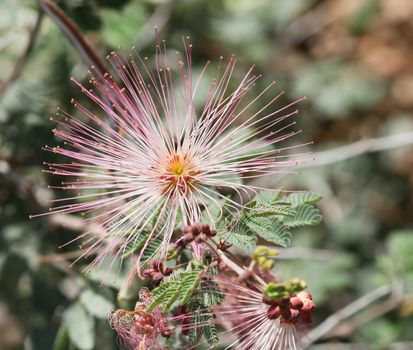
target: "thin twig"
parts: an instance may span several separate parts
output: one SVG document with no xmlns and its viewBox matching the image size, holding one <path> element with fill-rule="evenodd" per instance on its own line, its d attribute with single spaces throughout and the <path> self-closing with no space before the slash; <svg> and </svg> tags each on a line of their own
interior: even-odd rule
<svg viewBox="0 0 413 350">
<path fill-rule="evenodd" d="M 303 344 L 307 347 L 330 332 L 342 322 L 375 302 L 380 299 L 388 295 L 392 292 L 392 287 L 389 285 L 385 285 L 379 287 L 358 299 L 354 301 L 330 316 L 323 322 L 318 326 L 311 331 L 307 335 L 303 340 Z"/>
<path fill-rule="evenodd" d="M 48 263 L 66 261 L 70 259 L 74 259 L 80 257 L 83 253 L 82 249 L 79 251 L 72 251 L 63 253 L 55 254 L 39 255 L 37 260 L 41 263 Z"/>
<path fill-rule="evenodd" d="M 34 26 L 30 33 L 27 44 L 25 49 L 13 68 L 11 73 L 9 77 L 0 85 L 0 97 L 4 95 L 8 88 L 20 75 L 33 49 L 41 27 L 43 17 L 43 13 L 39 9 L 36 21 Z"/>
<path fill-rule="evenodd" d="M 333 337 L 337 336 L 342 337 L 347 337 L 351 335 L 356 330 L 365 324 L 374 320 L 378 318 L 400 306 L 405 298 L 401 295 L 395 293 L 392 297 L 378 304 L 373 306 L 363 313 L 357 316 L 350 320 L 345 321 L 335 329 L 328 333 L 328 337 Z"/>
<path fill-rule="evenodd" d="M 406 146 L 413 145 L 413 131 L 408 131 L 410 132 L 396 134 L 387 136 L 362 140 L 326 151 L 317 152 L 313 155 L 315 160 L 300 166 L 300 168 L 307 168 L 328 165 L 352 158 L 364 154 L 374 152 L 384 151 Z"/>
<path fill-rule="evenodd" d="M 107 71 L 106 65 L 103 62 L 86 41 L 76 24 L 67 16 L 63 10 L 50 0 L 37 0 L 38 4 L 41 8 L 57 25 L 66 36 L 70 42 L 75 48 L 77 50 L 87 66 L 94 66 L 99 74 L 103 76 Z"/>
</svg>

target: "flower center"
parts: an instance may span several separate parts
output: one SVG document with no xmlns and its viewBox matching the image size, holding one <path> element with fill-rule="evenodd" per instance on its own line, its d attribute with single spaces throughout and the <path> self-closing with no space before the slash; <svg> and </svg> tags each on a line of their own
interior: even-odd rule
<svg viewBox="0 0 413 350">
<path fill-rule="evenodd" d="M 190 163 L 186 157 L 182 155 L 178 154 L 174 154 L 168 159 L 167 172 L 168 172 L 173 175 L 178 176 L 182 176 L 190 167 Z"/>
<path fill-rule="evenodd" d="M 163 191 L 168 192 L 166 191 L 177 190 L 183 194 L 192 189 L 196 181 L 195 176 L 200 173 L 196 169 L 190 157 L 186 154 L 175 153 L 168 157 L 164 166 L 160 179 L 163 183 Z"/>
</svg>

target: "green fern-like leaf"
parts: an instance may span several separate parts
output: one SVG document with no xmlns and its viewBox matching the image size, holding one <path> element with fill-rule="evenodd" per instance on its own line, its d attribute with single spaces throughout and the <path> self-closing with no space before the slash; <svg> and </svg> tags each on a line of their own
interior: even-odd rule
<svg viewBox="0 0 413 350">
<path fill-rule="evenodd" d="M 146 310 L 150 311 L 154 309 L 161 304 L 166 304 L 171 303 L 171 299 L 176 295 L 176 296 L 172 302 L 178 297 L 177 292 L 179 291 L 179 287 L 177 281 L 168 281 L 162 283 L 156 288 L 152 291 L 152 301 Z"/>
<path fill-rule="evenodd" d="M 283 200 L 289 202 L 293 208 L 304 204 L 313 205 L 319 201 L 322 197 L 320 194 L 312 192 L 297 192 L 284 197 L 283 196 Z"/>
<path fill-rule="evenodd" d="M 165 293 L 165 291 L 173 285 L 176 284 L 176 281 L 168 281 L 166 282 L 164 281 L 157 287 L 151 291 L 153 299 L 155 299 L 159 297 L 163 294 Z"/>
<path fill-rule="evenodd" d="M 250 213 L 248 213 L 252 216 L 257 217 L 265 217 L 278 215 L 285 216 L 293 216 L 295 215 L 295 211 L 291 207 L 290 203 L 282 204 L 263 203 L 259 204 L 255 203 L 254 207 L 249 208 Z"/>
<path fill-rule="evenodd" d="M 247 230 L 243 229 L 242 231 L 238 231 L 234 230 L 234 231 L 227 232 L 220 237 L 228 243 L 233 245 L 247 252 L 250 252 L 254 250 L 256 245 L 257 245 L 257 238 L 247 227 Z"/>
<path fill-rule="evenodd" d="M 200 318 L 202 323 L 201 331 L 207 342 L 211 345 L 218 343 L 219 340 L 217 331 L 214 319 L 214 316 L 212 312 L 209 308 L 205 307 L 199 310 L 200 314 Z"/>
<path fill-rule="evenodd" d="M 159 235 L 159 236 L 151 240 L 150 242 L 145 249 L 142 255 L 141 261 L 146 265 L 149 260 L 154 258 L 155 257 L 159 247 L 163 242 L 163 237 Z"/>
<path fill-rule="evenodd" d="M 193 304 L 191 308 L 193 315 L 191 320 L 193 325 L 188 336 L 188 342 L 191 344 L 195 344 L 202 335 L 205 339 L 211 345 L 215 344 L 219 341 L 218 334 L 215 323 L 213 312 L 206 306 L 202 304 Z"/>
<path fill-rule="evenodd" d="M 178 300 L 180 292 L 179 291 L 179 286 L 175 285 L 173 287 L 169 288 L 163 297 L 163 302 L 162 300 L 163 308 L 163 312 L 168 312 L 175 301 Z"/>
<path fill-rule="evenodd" d="M 214 281 L 209 279 L 205 279 L 201 281 L 201 287 L 199 291 L 200 294 L 204 304 L 207 306 L 214 306 L 219 305 L 222 303 L 223 299 L 223 294 L 219 287 L 219 285 Z"/>
<path fill-rule="evenodd" d="M 188 335 L 188 342 L 190 345 L 194 345 L 196 342 L 198 338 L 199 330 L 197 327 L 191 327 L 191 328 Z M 196 316 L 192 316 L 191 319 L 191 323 L 192 323 L 196 322 L 195 317 Z"/>
<path fill-rule="evenodd" d="M 295 228 L 293 227 L 308 226 L 315 225 L 321 222 L 322 218 L 320 211 L 316 208 L 310 205 L 306 204 L 302 204 L 295 207 L 296 215 L 289 217 L 284 217 L 283 224 L 288 227 Z"/>
<path fill-rule="evenodd" d="M 125 250 L 125 251 L 122 256 L 122 259 L 126 258 L 134 254 L 134 253 L 139 251 L 144 245 L 149 236 L 149 232 L 145 231 L 144 230 L 134 242 L 131 242 Z"/>
<path fill-rule="evenodd" d="M 291 234 L 285 226 L 275 218 L 256 217 L 250 216 L 245 218 L 245 222 L 248 227 L 255 233 L 266 240 L 274 243 L 283 247 L 286 247 L 290 244 Z"/>
<path fill-rule="evenodd" d="M 179 303 L 182 305 L 186 303 L 191 296 L 193 292 L 197 287 L 200 281 L 201 277 L 201 270 L 197 269 L 194 270 L 182 272 L 180 275 L 179 292 Z"/>
<path fill-rule="evenodd" d="M 228 220 L 224 220 L 221 224 L 218 229 L 218 238 L 224 240 L 228 243 L 233 245 L 247 252 L 254 250 L 257 242 L 257 239 L 254 234 L 240 219 L 233 219 L 232 221 Z"/>
</svg>

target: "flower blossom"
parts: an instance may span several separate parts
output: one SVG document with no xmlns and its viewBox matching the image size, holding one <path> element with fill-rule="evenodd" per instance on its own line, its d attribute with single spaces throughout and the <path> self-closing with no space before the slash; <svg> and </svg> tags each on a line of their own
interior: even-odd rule
<svg viewBox="0 0 413 350">
<path fill-rule="evenodd" d="M 109 320 L 110 325 L 117 333 L 125 346 L 130 347 L 134 350 L 161 350 L 158 339 L 160 337 L 168 338 L 174 330 L 169 326 L 167 318 L 162 313 L 159 306 L 150 312 L 146 310 L 151 301 L 151 294 L 147 289 L 143 288 L 139 293 L 140 300 L 137 303 L 134 311 L 119 309 L 115 311 L 110 315 Z"/>
<path fill-rule="evenodd" d="M 311 313 L 316 308 L 311 295 L 308 291 L 302 290 L 293 293 L 278 300 L 269 299 L 265 290 L 272 283 L 260 285 L 249 281 L 244 283 L 238 280 L 232 280 L 227 277 L 214 277 L 215 281 L 219 284 L 224 298 L 222 304 L 212 308 L 217 319 L 210 321 L 218 324 L 227 325 L 226 330 L 219 333 L 220 343 L 210 347 L 211 349 L 225 344 L 225 349 L 250 350 L 301 350 L 302 346 L 300 341 L 301 333 L 311 322 Z M 200 327 L 196 324 L 185 324 L 185 328 Z M 280 287 L 284 284 L 276 284 Z"/>
<path fill-rule="evenodd" d="M 124 255 L 127 248 L 139 241 L 144 231 L 149 232 L 138 258 L 137 267 L 156 256 L 161 259 L 166 255 L 174 228 L 178 225 L 190 225 L 200 222 L 203 214 L 213 227 L 214 221 L 209 208 L 220 205 L 224 198 L 223 189 L 251 195 L 260 188 L 238 181 L 283 172 L 298 161 L 288 161 L 280 152 L 295 146 L 273 146 L 299 133 L 290 129 L 295 121 L 288 121 L 299 112 L 294 107 L 301 99 L 282 107 L 273 107 L 284 92 L 273 92 L 274 82 L 252 97 L 248 97 L 260 76 L 253 73 L 254 67 L 250 68 L 240 82 L 234 83 L 235 57 L 230 57 L 225 65 L 222 57 L 218 70 L 203 101 L 203 107 L 198 111 L 195 100 L 208 63 L 197 80 L 192 77 L 192 45 L 185 39 L 185 50 L 183 55 L 177 52 L 177 62 L 171 62 L 164 43 L 157 43 L 154 61 L 140 56 L 133 49 L 128 58 L 113 52 L 107 57 L 117 76 L 91 74 L 91 89 L 73 79 L 80 89 L 96 106 L 90 110 L 77 101 L 71 100 L 78 112 L 75 116 L 60 110 L 53 119 L 58 125 L 55 135 L 64 141 L 64 145 L 53 147 L 45 146 L 47 150 L 66 157 L 69 161 L 62 163 L 47 163 L 50 173 L 69 178 L 58 187 L 63 190 L 75 190 L 77 194 L 53 200 L 57 204 L 50 213 L 84 213 L 87 229 L 75 240 L 82 239 L 83 256 L 94 256 L 91 267 L 99 264 L 109 254 L 113 254 L 113 260 Z M 155 253 L 144 261 L 143 251 L 155 239 L 163 240 Z M 226 199 L 225 206 L 240 207 L 234 200 Z"/>
</svg>

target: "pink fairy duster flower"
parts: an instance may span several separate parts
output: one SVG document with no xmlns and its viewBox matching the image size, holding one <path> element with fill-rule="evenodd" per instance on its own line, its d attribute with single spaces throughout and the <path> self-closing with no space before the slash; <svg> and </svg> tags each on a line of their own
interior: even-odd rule
<svg viewBox="0 0 413 350">
<path fill-rule="evenodd" d="M 163 242 L 152 256 L 165 257 L 173 231 L 178 223 L 189 225 L 200 222 L 203 210 L 211 226 L 215 222 L 208 208 L 220 205 L 225 196 L 219 191 L 228 188 L 238 193 L 244 192 L 250 194 L 261 188 L 239 182 L 239 178 L 249 179 L 279 173 L 299 162 L 286 160 L 279 152 L 296 146 L 273 147 L 274 145 L 299 133 L 288 129 L 296 122 L 284 122 L 299 112 L 290 108 L 302 100 L 300 99 L 280 108 L 274 108 L 274 104 L 283 92 L 275 93 L 270 100 L 258 105 L 264 95 L 270 94 L 275 82 L 271 83 L 260 93 L 248 101 L 247 97 L 260 76 L 254 75 L 252 66 L 235 88 L 231 90 L 236 62 L 234 57 L 229 58 L 226 67 L 222 68 L 222 57 L 218 73 L 212 81 L 202 110 L 197 112 L 194 101 L 200 80 L 193 81 L 191 50 L 193 46 L 185 40 L 185 60 L 177 52 L 179 73 L 174 73 L 164 44 L 156 44 L 155 71 L 148 68 L 152 61 L 141 57 L 133 50 L 129 58 L 123 58 L 113 52 L 107 57 L 118 77 L 108 74 L 91 76 L 92 90 L 73 79 L 83 92 L 101 111 L 95 112 L 72 100 L 82 118 L 59 110 L 53 119 L 59 126 L 53 133 L 64 141 L 64 146 L 48 147 L 44 149 L 71 159 L 64 163 L 46 163 L 51 173 L 70 178 L 58 188 L 65 190 L 76 190 L 80 194 L 54 200 L 61 205 L 51 208 L 51 213 L 84 213 L 89 215 L 84 221 L 96 223 L 74 240 L 83 239 L 84 256 L 95 256 L 91 267 L 100 263 L 109 254 L 114 253 L 113 260 L 124 255 L 125 250 L 139 240 L 145 230 L 150 232 L 138 258 L 137 268 L 150 259 L 142 261 L 144 252 L 150 241 L 159 238 Z M 240 207 L 237 202 L 227 199 L 225 206 Z"/>
<path fill-rule="evenodd" d="M 255 283 L 237 280 L 232 280 L 227 277 L 213 277 L 214 281 L 219 285 L 224 298 L 221 304 L 212 308 L 217 320 L 208 321 L 218 324 L 225 325 L 227 329 L 218 334 L 221 342 L 208 348 L 212 349 L 216 346 L 228 345 L 224 349 L 251 350 L 301 350 L 302 346 L 300 341 L 301 333 L 311 322 L 311 312 L 315 309 L 315 305 L 309 292 L 303 290 L 292 294 L 278 301 L 271 300 L 264 294 L 267 284 Z M 186 330 L 204 325 L 191 324 L 185 324 Z"/>
<path fill-rule="evenodd" d="M 167 319 L 162 313 L 159 306 L 151 311 L 146 310 L 151 301 L 151 294 L 147 289 L 143 288 L 139 293 L 140 299 L 137 303 L 134 311 L 119 309 L 113 312 L 109 318 L 109 322 L 112 328 L 116 331 L 124 345 L 134 350 L 160 350 L 159 337 L 169 338 L 173 331 L 170 327 Z"/>
</svg>

